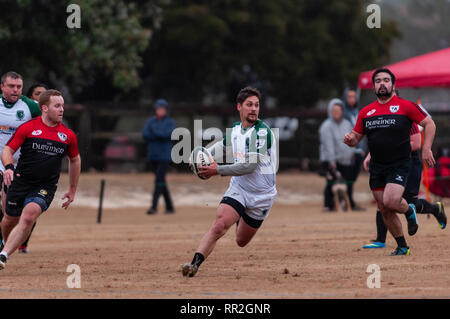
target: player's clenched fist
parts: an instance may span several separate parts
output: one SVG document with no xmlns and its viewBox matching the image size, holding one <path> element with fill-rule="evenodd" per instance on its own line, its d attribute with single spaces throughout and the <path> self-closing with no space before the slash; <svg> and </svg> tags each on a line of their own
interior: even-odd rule
<svg viewBox="0 0 450 319">
<path fill-rule="evenodd" d="M 352 147 L 356 145 L 357 143 L 357 139 L 354 133 L 352 131 L 351 133 L 347 133 L 344 137 L 344 143 Z"/>
</svg>

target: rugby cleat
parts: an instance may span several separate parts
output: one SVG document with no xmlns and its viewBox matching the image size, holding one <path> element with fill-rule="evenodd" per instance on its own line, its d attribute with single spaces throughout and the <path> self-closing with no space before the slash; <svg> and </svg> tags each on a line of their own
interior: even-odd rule
<svg viewBox="0 0 450 319">
<path fill-rule="evenodd" d="M 417 232 L 419 224 L 418 222 L 415 205 L 414 204 L 410 204 L 408 205 L 412 208 L 413 212 L 409 217 L 407 217 L 408 230 L 408 234 L 411 236 L 412 236 Z"/>
<path fill-rule="evenodd" d="M 441 229 L 445 229 L 446 227 L 447 222 L 447 218 L 445 213 L 444 206 L 442 202 L 437 202 L 437 204 L 439 207 L 439 211 L 437 215 L 435 215 L 435 217 L 437 220 Z"/>
<path fill-rule="evenodd" d="M 4 255 L 0 255 L 0 270 L 5 268 L 7 260 L 7 259 Z"/>
<path fill-rule="evenodd" d="M 385 248 L 386 246 L 386 244 L 382 242 L 374 241 L 373 243 L 364 245 L 364 246 L 361 247 L 363 248 Z"/>
<path fill-rule="evenodd" d="M 403 255 L 409 256 L 410 255 L 410 251 L 409 247 L 397 247 L 394 252 L 391 253 L 390 256 L 394 256 Z"/>
<path fill-rule="evenodd" d="M 182 265 L 182 273 L 184 277 L 191 277 L 195 276 L 195 275 L 198 270 L 198 266 L 194 265 L 190 263 L 186 263 Z"/>
</svg>

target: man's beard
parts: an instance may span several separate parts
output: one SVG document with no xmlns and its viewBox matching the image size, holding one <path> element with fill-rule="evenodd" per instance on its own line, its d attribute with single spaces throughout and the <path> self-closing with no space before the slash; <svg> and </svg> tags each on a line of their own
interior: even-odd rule
<svg viewBox="0 0 450 319">
<path fill-rule="evenodd" d="M 383 86 L 385 90 L 384 93 L 380 93 L 381 87 L 380 88 L 378 91 L 377 93 L 376 91 L 376 96 L 379 98 L 384 98 L 388 97 L 387 98 L 391 97 L 393 93 L 393 89 L 392 88 L 390 92 L 386 87 Z"/>
<path fill-rule="evenodd" d="M 255 114 L 255 119 L 250 118 L 250 116 L 247 116 L 246 120 L 248 120 L 246 121 L 253 124 L 256 123 L 257 119 L 257 117 Z"/>
</svg>

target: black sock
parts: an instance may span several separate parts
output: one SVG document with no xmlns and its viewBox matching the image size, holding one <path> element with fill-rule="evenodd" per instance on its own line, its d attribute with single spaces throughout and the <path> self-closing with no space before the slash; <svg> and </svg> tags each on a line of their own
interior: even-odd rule
<svg viewBox="0 0 450 319">
<path fill-rule="evenodd" d="M 439 212 L 439 207 L 437 204 L 433 204 L 423 199 L 418 199 L 416 203 L 416 207 L 417 213 L 426 214 L 430 214 L 437 215 Z"/>
<path fill-rule="evenodd" d="M 380 211 L 377 211 L 376 215 L 377 235 L 376 241 L 379 242 L 385 243 L 387 234 L 387 228 L 384 222 L 383 217 Z"/>
<path fill-rule="evenodd" d="M 196 265 L 198 268 L 201 264 L 205 259 L 205 258 L 201 253 L 197 252 L 196 252 L 193 259 L 191 263 L 192 265 Z"/>
<path fill-rule="evenodd" d="M 396 237 L 395 239 L 397 243 L 398 246 L 401 247 L 408 247 L 406 243 L 406 241 L 404 237 L 405 236 L 399 236 L 401 237 Z"/>
</svg>

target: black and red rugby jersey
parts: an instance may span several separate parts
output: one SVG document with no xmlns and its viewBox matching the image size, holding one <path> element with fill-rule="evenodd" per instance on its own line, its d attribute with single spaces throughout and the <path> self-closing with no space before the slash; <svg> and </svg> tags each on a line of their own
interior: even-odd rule
<svg viewBox="0 0 450 319">
<path fill-rule="evenodd" d="M 369 149 L 373 161 L 379 163 L 387 164 L 407 159 L 410 157 L 411 150 L 410 141 L 410 136 L 415 128 L 412 127 L 412 123 L 419 123 L 428 116 L 425 110 L 420 106 L 412 102 L 394 96 L 387 104 L 380 104 L 378 100 L 366 106 L 359 112 L 354 131 L 367 136 Z"/>
<path fill-rule="evenodd" d="M 75 157 L 79 154 L 76 136 L 73 131 L 60 123 L 54 127 L 50 127 L 43 123 L 41 116 L 40 116 L 25 123 L 18 127 L 15 133 L 6 144 L 15 151 L 21 146 L 21 152 L 16 169 L 16 173 L 20 174 L 20 177 L 25 179 L 31 184 L 57 184 L 60 174 L 62 159 L 67 155 L 71 158 Z"/>
</svg>

